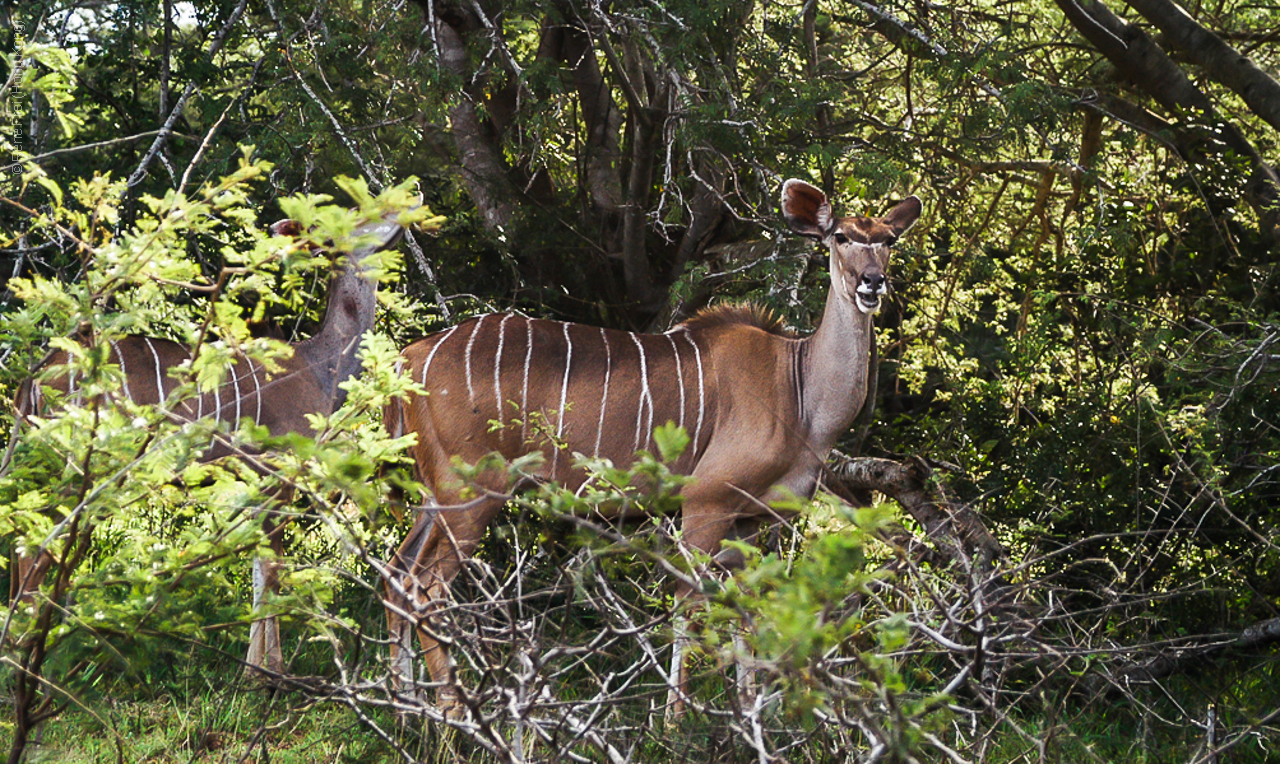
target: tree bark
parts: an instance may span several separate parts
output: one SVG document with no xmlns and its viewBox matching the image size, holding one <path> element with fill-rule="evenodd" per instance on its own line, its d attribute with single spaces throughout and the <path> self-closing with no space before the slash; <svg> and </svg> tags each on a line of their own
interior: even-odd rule
<svg viewBox="0 0 1280 764">
<path fill-rule="evenodd" d="M 1181 115 L 1191 110 L 1214 118 L 1215 110 L 1209 97 L 1194 84 L 1171 58 L 1140 28 L 1121 19 L 1099 0 L 1054 0 L 1079 33 L 1098 49 L 1128 81 L 1169 111 Z M 1235 124 L 1222 120 L 1221 138 L 1228 148 L 1249 161 L 1253 173 L 1245 190 L 1245 200 L 1257 214 L 1262 232 L 1273 239 L 1280 238 L 1280 214 L 1275 203 L 1280 194 L 1280 178 Z M 1184 137 L 1171 142 L 1181 150 L 1185 147 L 1195 147 L 1195 153 L 1182 153 L 1184 160 L 1195 162 L 1203 153 L 1203 143 Z M 1133 0 L 1138 3 L 1159 0 Z"/>
<path fill-rule="evenodd" d="M 580 20 L 578 24 L 566 24 L 563 60 L 573 68 L 573 83 L 577 92 L 585 129 L 585 142 L 583 148 L 583 181 L 587 195 L 596 211 L 611 228 L 616 226 L 616 218 L 622 205 L 620 162 L 621 155 L 618 139 L 622 124 L 622 115 L 613 100 L 612 92 L 599 66 L 585 23 Z"/>
<path fill-rule="evenodd" d="M 1169 0 L 1125 0 L 1128 4 L 1164 33 L 1169 42 L 1184 53 L 1191 62 L 1203 68 L 1207 76 L 1238 94 L 1253 112 L 1273 127 L 1280 130 L 1280 83 L 1253 64 L 1251 60 L 1194 20 L 1179 6 Z"/>
<path fill-rule="evenodd" d="M 1078 32 L 1111 62 L 1121 76 L 1155 100 L 1166 109 L 1177 112 L 1189 110 L 1213 113 L 1213 107 L 1207 96 L 1199 90 L 1178 66 L 1141 28 L 1124 21 L 1099 0 L 1054 0 Z"/>
<path fill-rule="evenodd" d="M 476 205 L 487 229 L 495 233 L 509 229 L 516 212 L 518 191 L 511 183 L 508 174 L 509 168 L 504 158 L 497 133 L 492 124 L 480 117 L 469 89 L 464 87 L 456 103 L 449 109 L 453 137 L 458 150 L 459 168 L 463 182 Z M 452 24 L 438 16 L 427 21 L 434 25 L 441 67 L 464 83 L 470 82 L 472 77 L 464 34 Z"/>
<path fill-rule="evenodd" d="M 1130 685 L 1151 683 L 1168 677 L 1198 670 L 1217 657 L 1235 651 L 1261 648 L 1280 642 L 1280 617 L 1248 626 L 1233 637 L 1226 637 L 1210 644 L 1168 648 L 1154 656 L 1120 668 L 1105 678 L 1115 687 L 1126 687 Z"/>
</svg>

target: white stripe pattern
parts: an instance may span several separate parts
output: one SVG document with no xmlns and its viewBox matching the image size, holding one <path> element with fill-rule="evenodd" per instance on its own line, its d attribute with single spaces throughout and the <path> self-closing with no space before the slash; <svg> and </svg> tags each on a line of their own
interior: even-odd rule
<svg viewBox="0 0 1280 764">
<path fill-rule="evenodd" d="M 703 366 L 699 348 L 686 328 L 683 334 L 693 349 L 698 372 L 698 418 L 692 445 L 695 454 L 700 440 L 700 435 L 704 417 L 705 407 L 705 394 Z"/>
<path fill-rule="evenodd" d="M 640 368 L 642 387 L 637 412 L 635 444 L 633 451 L 639 451 L 641 447 L 641 434 L 643 426 L 643 415 L 647 407 L 649 424 L 645 431 L 644 446 L 647 447 L 652 430 L 653 408 L 653 402 L 649 386 L 647 368 L 647 360 L 642 343 L 635 334 L 628 333 L 639 352 Z"/>
<path fill-rule="evenodd" d="M 252 359 L 247 359 L 249 366 L 249 370 L 254 383 L 256 402 L 255 415 L 253 420 L 255 425 L 261 424 L 262 393 L 257 371 L 254 367 Z"/>
<path fill-rule="evenodd" d="M 121 372 L 122 380 L 122 389 L 124 394 L 130 403 L 136 403 L 132 396 L 128 382 L 128 372 L 126 366 L 125 359 L 118 346 L 117 342 L 113 340 L 110 344 Z"/>
<path fill-rule="evenodd" d="M 680 428 L 684 428 L 686 402 L 681 360 L 679 351 L 674 339 L 670 334 L 665 334 L 672 348 L 676 366 L 677 384 L 680 396 L 680 411 L 679 418 L 677 423 Z"/>
<path fill-rule="evenodd" d="M 505 325 L 512 315 L 506 313 L 500 323 L 498 330 L 498 340 L 494 365 L 494 392 L 497 411 L 497 420 L 500 427 L 504 424 L 503 404 L 501 382 L 502 359 L 505 335 Z"/>
<path fill-rule="evenodd" d="M 197 420 L 203 418 L 203 405 L 205 394 L 201 392 L 197 382 L 196 393 L 197 410 L 196 417 Z"/>
<path fill-rule="evenodd" d="M 162 412 L 166 410 L 164 405 L 166 397 L 163 381 L 163 376 L 160 358 L 150 338 L 144 337 L 143 339 L 149 350 L 152 355 L 155 365 L 155 372 L 157 392 L 157 406 Z"/>
<path fill-rule="evenodd" d="M 232 422 L 237 427 L 241 419 L 241 402 L 242 398 L 239 383 L 239 379 L 236 370 L 236 364 L 232 364 L 229 368 L 229 372 L 231 376 L 232 385 L 234 389 L 235 397 L 235 416 Z"/>
<path fill-rule="evenodd" d="M 600 454 L 600 448 L 602 440 L 603 427 L 609 391 L 611 372 L 611 348 L 606 331 L 602 326 L 600 332 L 602 341 L 605 351 L 605 370 L 596 440 L 593 455 L 598 458 Z"/>
<path fill-rule="evenodd" d="M 567 391 L 570 375 L 573 347 L 569 332 L 569 323 L 562 323 L 563 333 L 566 345 L 566 358 L 561 390 L 556 437 L 558 441 L 562 438 L 563 432 L 564 416 L 567 398 Z M 560 450 L 558 442 L 551 445 L 554 447 L 551 474 L 555 476 Z"/>
<path fill-rule="evenodd" d="M 429 369 L 433 359 L 437 352 L 444 343 L 457 329 L 459 325 L 455 325 L 443 333 L 443 334 L 432 348 L 423 364 L 419 381 L 422 386 L 426 387 L 426 380 Z"/>
<path fill-rule="evenodd" d="M 472 358 L 474 345 L 484 320 L 489 316 L 485 315 L 478 318 L 474 325 L 466 347 L 464 360 L 466 381 L 467 386 L 469 403 L 474 407 L 475 403 L 475 395 L 472 372 Z"/>
</svg>

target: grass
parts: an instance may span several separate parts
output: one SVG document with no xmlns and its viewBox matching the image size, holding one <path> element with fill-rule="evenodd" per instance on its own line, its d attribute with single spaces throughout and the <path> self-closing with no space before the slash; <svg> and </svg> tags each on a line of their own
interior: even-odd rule
<svg viewBox="0 0 1280 764">
<path fill-rule="evenodd" d="M 293 705 L 271 698 L 265 691 L 233 690 L 210 690 L 187 700 L 167 695 L 153 700 L 108 701 L 92 711 L 73 709 L 44 725 L 39 745 L 31 747 L 25 760 L 31 764 L 84 764 L 116 761 L 163 764 L 182 762 L 242 762 L 269 761 L 281 764 L 328 762 L 374 762 L 398 760 L 387 745 L 361 727 L 353 711 L 332 705 Z M 0 721 L 0 738 L 7 743 L 13 729 L 11 720 Z"/>
</svg>

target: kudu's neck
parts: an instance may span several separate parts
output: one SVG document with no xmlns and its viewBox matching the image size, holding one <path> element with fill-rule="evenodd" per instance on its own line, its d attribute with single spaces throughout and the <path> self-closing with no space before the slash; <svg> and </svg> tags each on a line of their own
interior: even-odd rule
<svg viewBox="0 0 1280 764">
<path fill-rule="evenodd" d="M 859 310 L 853 301 L 842 295 L 835 276 L 832 280 L 820 325 L 814 334 L 792 346 L 792 352 L 798 354 L 794 365 L 803 426 L 808 430 L 810 442 L 821 450 L 829 449 L 838 437 L 847 430 L 862 407 L 866 397 L 873 335 L 872 316 Z"/>
<path fill-rule="evenodd" d="M 368 252 L 344 255 L 335 269 L 329 288 L 327 306 L 324 318 L 318 331 L 309 339 L 295 345 L 295 358 L 312 371 L 322 389 L 331 392 L 333 410 L 340 406 L 346 394 L 338 387 L 340 383 L 358 374 L 361 367 L 359 347 L 363 335 L 373 327 L 376 308 L 376 282 L 365 273 L 363 261 Z"/>
</svg>

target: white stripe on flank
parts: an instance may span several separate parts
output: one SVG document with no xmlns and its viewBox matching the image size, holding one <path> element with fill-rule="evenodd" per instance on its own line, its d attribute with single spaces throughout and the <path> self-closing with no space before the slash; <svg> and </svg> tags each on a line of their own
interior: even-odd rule
<svg viewBox="0 0 1280 764">
<path fill-rule="evenodd" d="M 639 352 L 640 367 L 642 386 L 637 413 L 635 444 L 632 453 L 641 449 L 641 433 L 643 425 L 642 415 L 647 405 L 649 422 L 645 432 L 644 444 L 647 448 L 652 430 L 653 404 L 647 376 L 647 361 L 644 349 L 638 337 L 633 333 L 628 333 Z"/>
<path fill-rule="evenodd" d="M 665 334 L 672 348 L 675 361 L 677 378 L 677 383 L 680 393 L 680 413 L 677 425 L 682 428 L 684 427 L 685 410 L 686 405 L 685 398 L 685 392 L 682 369 L 682 365 L 678 348 L 674 339 L 669 334 Z"/>
<path fill-rule="evenodd" d="M 469 402 L 474 408 L 475 402 L 474 388 L 472 370 L 472 359 L 473 349 L 477 336 L 484 321 L 489 316 L 485 315 L 478 318 L 474 325 L 466 347 L 464 361 L 466 380 L 469 398 Z"/>
<path fill-rule="evenodd" d="M 222 405 L 221 403 L 220 394 L 222 383 L 220 383 L 213 388 L 214 402 L 214 408 L 213 413 L 215 420 L 215 424 L 220 423 L 220 417 Z"/>
<path fill-rule="evenodd" d="M 527 405 L 529 378 L 533 346 L 533 320 L 526 316 L 526 352 L 523 371 L 523 384 L 521 400 L 522 431 L 521 440 L 522 444 L 527 442 L 527 435 L 529 415 Z"/>
<path fill-rule="evenodd" d="M 238 426 L 241 419 L 241 401 L 242 397 L 239 385 L 239 379 L 236 370 L 236 364 L 232 364 L 229 369 L 235 394 L 235 417 L 232 421 L 233 425 Z"/>
<path fill-rule="evenodd" d="M 166 394 L 163 382 L 163 377 L 160 358 L 150 338 L 144 337 L 143 339 L 153 357 L 155 368 L 155 372 L 157 392 L 157 404 L 161 411 L 165 410 L 164 403 L 165 405 Z"/>
<path fill-rule="evenodd" d="M 110 344 L 116 357 L 117 363 L 120 368 L 122 379 L 122 389 L 127 399 L 132 403 L 136 403 L 131 394 L 128 381 L 128 373 L 125 362 L 124 356 L 121 352 L 116 341 L 111 341 Z"/>
<path fill-rule="evenodd" d="M 700 442 L 700 434 L 703 422 L 705 407 L 705 396 L 703 366 L 699 348 L 686 328 L 684 335 L 694 350 L 698 373 L 698 418 L 694 436 L 691 445 L 694 453 Z"/>
<path fill-rule="evenodd" d="M 593 456 L 600 457 L 600 449 L 608 395 L 611 372 L 611 349 L 605 329 L 601 326 L 600 331 L 606 357 L 605 366 L 605 371 L 599 417 L 597 436 Z"/>
<path fill-rule="evenodd" d="M 562 438 L 563 430 L 565 409 L 567 398 L 567 388 L 569 382 L 573 348 L 569 333 L 569 323 L 563 323 L 563 333 L 566 344 L 566 359 L 561 391 L 556 436 L 558 442 Z M 553 444 L 554 451 L 551 475 L 555 476 L 560 450 L 559 443 Z"/>
<path fill-rule="evenodd" d="M 249 366 L 249 370 L 254 383 L 256 403 L 255 415 L 253 420 L 255 425 L 261 424 L 262 394 L 260 383 L 256 369 L 254 368 L 252 359 L 247 359 Z"/>
<path fill-rule="evenodd" d="M 502 357 L 505 335 L 505 325 L 512 315 L 507 313 L 499 324 L 498 339 L 494 365 L 494 392 L 497 411 L 497 420 L 500 427 L 504 425 L 503 403 L 501 385 Z M 499 439 L 503 435 L 499 433 Z"/>
<path fill-rule="evenodd" d="M 420 383 L 423 387 L 427 386 L 426 380 L 429 368 L 436 353 L 448 338 L 455 332 L 459 325 L 455 325 L 442 334 L 431 350 L 423 364 L 420 377 Z"/>
<path fill-rule="evenodd" d="M 203 418 L 203 401 L 205 396 L 203 392 L 200 391 L 198 383 L 196 388 L 197 400 L 197 407 L 196 420 Z"/>
</svg>

